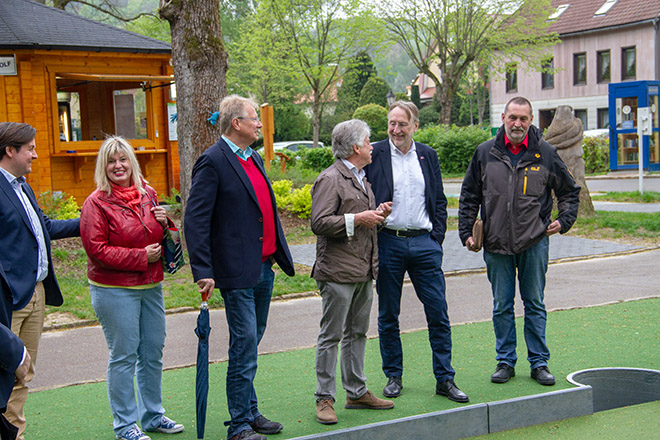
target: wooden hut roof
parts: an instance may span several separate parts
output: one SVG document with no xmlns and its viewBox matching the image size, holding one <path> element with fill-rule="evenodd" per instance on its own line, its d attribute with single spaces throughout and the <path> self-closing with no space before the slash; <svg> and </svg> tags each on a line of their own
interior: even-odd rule
<svg viewBox="0 0 660 440">
<path fill-rule="evenodd" d="M 0 0 L 0 49 L 29 49 L 103 51 L 141 53 L 171 53 L 171 48 L 168 43 L 107 25 L 29 0 Z"/>
</svg>

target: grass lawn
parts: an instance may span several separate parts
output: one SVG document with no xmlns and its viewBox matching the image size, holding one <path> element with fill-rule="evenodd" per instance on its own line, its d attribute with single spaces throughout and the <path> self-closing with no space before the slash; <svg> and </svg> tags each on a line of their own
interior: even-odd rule
<svg viewBox="0 0 660 440">
<path fill-rule="evenodd" d="M 506 384 L 491 384 L 489 378 L 495 366 L 492 327 L 489 321 L 452 327 L 453 361 L 458 385 L 470 396 L 470 404 L 484 403 L 573 387 L 564 379 L 569 373 L 588 368 L 613 367 L 660 368 L 660 297 L 596 307 L 553 312 L 549 314 L 547 337 L 551 353 L 550 368 L 557 378 L 556 386 L 544 387 L 530 379 L 526 360 L 521 318 L 517 322 L 520 360 L 516 377 Z M 403 334 L 405 374 L 403 395 L 395 400 L 396 406 L 392 411 L 347 410 L 343 408 L 345 395 L 339 382 L 336 408 L 339 419 L 338 425 L 322 426 L 315 421 L 314 403 L 315 377 L 314 369 L 315 349 L 295 350 L 259 356 L 259 370 L 255 383 L 261 411 L 268 417 L 284 424 L 284 431 L 272 439 L 284 439 L 465 406 L 435 395 L 427 331 Z M 112 418 L 107 400 L 105 383 L 94 383 L 32 393 L 25 406 L 29 427 L 25 437 L 31 440 L 76 439 L 112 439 Z M 545 439 L 616 439 L 657 438 L 657 424 L 660 414 L 660 401 L 647 404 L 601 412 L 593 416 L 572 419 L 491 435 L 486 438 L 505 439 L 536 438 Z M 186 431 L 175 436 L 177 440 L 195 439 L 195 368 L 165 371 L 163 378 L 163 402 L 167 415 L 186 425 Z M 225 391 L 226 361 L 210 365 L 210 389 L 206 438 L 223 439 L 227 432 L 222 423 L 228 419 Z M 378 339 L 372 339 L 368 341 L 365 368 L 371 390 L 379 396 L 385 381 L 381 372 Z M 163 434 L 152 434 L 152 440 L 173 438 Z M 439 426 L 438 439 L 443 435 Z"/>
<path fill-rule="evenodd" d="M 646 191 L 642 194 L 638 191 L 632 192 L 610 192 L 603 194 L 594 195 L 591 197 L 593 201 L 626 202 L 635 203 L 660 203 L 660 192 Z"/>
</svg>

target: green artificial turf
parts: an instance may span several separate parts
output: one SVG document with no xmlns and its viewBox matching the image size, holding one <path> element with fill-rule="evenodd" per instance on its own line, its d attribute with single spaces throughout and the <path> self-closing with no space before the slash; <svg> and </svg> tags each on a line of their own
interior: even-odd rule
<svg viewBox="0 0 660 440">
<path fill-rule="evenodd" d="M 516 377 L 506 384 L 491 384 L 489 378 L 495 367 L 492 326 L 490 322 L 467 324 L 453 327 L 453 365 L 456 370 L 456 382 L 470 397 L 470 404 L 494 401 L 573 387 L 564 379 L 569 373 L 587 368 L 610 367 L 660 368 L 660 298 L 589 308 L 549 313 L 547 338 L 551 353 L 550 368 L 557 378 L 557 385 L 545 388 L 530 379 L 522 333 L 522 320 L 517 320 L 520 358 Z M 393 410 L 381 411 L 343 409 L 345 396 L 339 379 L 336 408 L 339 421 L 337 425 L 323 426 L 315 421 L 314 399 L 315 381 L 313 348 L 259 356 L 259 370 L 255 382 L 261 413 L 284 424 L 284 431 L 271 439 L 283 439 L 465 406 L 434 394 L 435 381 L 432 374 L 427 332 L 419 331 L 403 335 L 404 353 L 404 391 Z M 112 420 L 106 395 L 106 383 L 96 383 L 31 393 L 26 408 L 28 427 L 25 436 L 31 440 L 84 439 L 113 439 Z M 656 425 L 660 414 L 660 402 L 655 402 L 537 426 L 493 435 L 492 438 L 550 438 L 579 439 L 589 437 L 598 439 L 647 438 L 658 431 L 648 427 Z M 195 439 L 195 368 L 165 371 L 163 378 L 163 404 L 169 416 L 186 425 L 186 431 L 173 437 L 162 434 L 149 434 L 154 440 L 172 438 L 178 440 Z M 223 422 L 228 419 L 224 382 L 227 365 L 223 362 L 210 365 L 211 387 L 205 438 L 212 439 L 226 438 Z M 370 389 L 379 396 L 385 381 L 380 368 L 378 339 L 368 341 L 365 367 Z"/>
</svg>

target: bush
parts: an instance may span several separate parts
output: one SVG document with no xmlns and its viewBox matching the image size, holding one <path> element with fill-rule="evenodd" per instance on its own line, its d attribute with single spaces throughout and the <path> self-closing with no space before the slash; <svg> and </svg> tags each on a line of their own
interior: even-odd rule
<svg viewBox="0 0 660 440">
<path fill-rule="evenodd" d="M 353 118 L 365 121 L 369 126 L 371 130 L 371 140 L 381 140 L 387 137 L 388 112 L 386 108 L 376 104 L 368 104 L 359 108 L 353 113 Z"/>
<path fill-rule="evenodd" d="M 164 205 L 168 206 L 170 214 L 174 216 L 181 216 L 181 197 L 180 193 L 176 188 L 172 188 L 169 197 L 167 197 L 163 194 L 161 194 L 161 199 Z"/>
<path fill-rule="evenodd" d="M 383 107 L 387 106 L 386 96 L 390 90 L 389 86 L 383 78 L 372 76 L 366 83 L 362 89 L 360 94 L 359 105 L 362 106 L 369 104 L 377 104 Z"/>
<path fill-rule="evenodd" d="M 310 217 L 311 213 L 312 202 L 311 191 L 312 185 L 308 184 L 301 188 L 295 189 L 291 194 L 288 208 L 292 213 L 297 214 L 299 218 L 306 219 Z"/>
<path fill-rule="evenodd" d="M 440 117 L 440 113 L 435 109 L 433 105 L 429 105 L 422 108 L 419 112 L 419 127 L 423 128 L 430 125 L 437 125 L 439 121 Z"/>
<path fill-rule="evenodd" d="M 330 147 L 325 147 L 321 148 L 312 148 L 301 150 L 301 154 L 299 156 L 299 163 L 305 168 L 311 169 L 315 171 L 320 172 L 334 163 L 335 159 L 333 155 Z"/>
<path fill-rule="evenodd" d="M 602 136 L 588 137 L 583 138 L 583 157 L 585 164 L 585 172 L 589 174 L 598 173 L 603 173 L 608 172 L 610 168 L 609 157 L 609 137 L 606 135 L 600 135 Z"/>
<path fill-rule="evenodd" d="M 80 217 L 80 210 L 73 196 L 67 196 L 66 193 L 60 192 L 51 193 L 47 191 L 40 194 L 38 203 L 45 215 L 52 219 L 72 219 Z"/>
<path fill-rule="evenodd" d="M 491 137 L 489 132 L 477 126 L 458 127 L 454 126 L 429 126 L 416 132 L 415 140 L 426 144 L 435 149 L 439 157 L 441 168 L 444 173 L 459 174 L 464 174 L 477 146 Z"/>
<path fill-rule="evenodd" d="M 295 214 L 299 217 L 305 219 L 310 217 L 312 204 L 311 191 L 312 185 L 308 184 L 300 188 L 294 189 L 292 192 L 292 182 L 289 180 L 281 180 L 272 182 L 272 185 L 278 207 L 281 209 L 285 209 Z"/>
</svg>

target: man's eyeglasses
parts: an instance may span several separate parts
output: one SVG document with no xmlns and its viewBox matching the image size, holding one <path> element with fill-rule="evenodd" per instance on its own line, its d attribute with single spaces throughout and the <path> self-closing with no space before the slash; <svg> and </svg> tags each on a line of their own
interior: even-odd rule
<svg viewBox="0 0 660 440">
<path fill-rule="evenodd" d="M 235 119 L 244 120 L 251 120 L 255 122 L 260 122 L 260 120 L 259 118 L 243 117 L 238 117 Z"/>
</svg>

